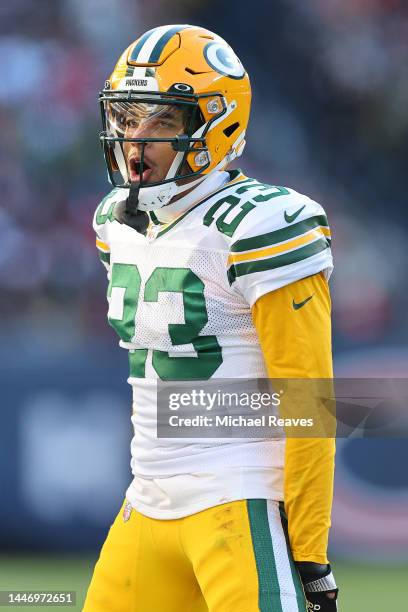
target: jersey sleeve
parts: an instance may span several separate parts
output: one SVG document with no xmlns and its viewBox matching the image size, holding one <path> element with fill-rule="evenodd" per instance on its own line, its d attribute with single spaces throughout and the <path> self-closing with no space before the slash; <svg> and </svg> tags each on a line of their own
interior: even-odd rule
<svg viewBox="0 0 408 612">
<path fill-rule="evenodd" d="M 110 252 L 109 229 L 110 222 L 113 220 L 113 210 L 117 200 L 117 189 L 113 189 L 100 203 L 95 212 L 93 220 L 93 226 L 96 236 L 96 246 L 99 257 L 102 263 L 106 269 L 109 277 L 110 269 Z"/>
<path fill-rule="evenodd" d="M 302 379 L 327 379 L 330 386 L 333 375 L 331 337 L 331 301 L 327 282 L 319 273 L 261 297 L 252 308 L 253 321 L 257 331 L 269 377 L 281 379 L 289 378 Z M 327 551 L 333 495 L 335 441 L 334 437 L 305 438 L 289 436 L 286 440 L 284 474 L 284 506 L 288 521 L 289 539 L 294 559 L 298 561 L 310 561 L 324 564 L 328 562 Z M 305 295 L 314 295 L 303 308 L 297 310 L 293 308 L 292 300 L 301 301 Z M 335 434 L 335 419 L 327 422 L 331 428 L 330 436 Z M 317 405 L 315 414 L 322 414 Z"/>
<path fill-rule="evenodd" d="M 322 206 L 305 196 L 287 188 L 268 186 L 251 198 L 253 206 L 239 224 L 232 237 L 227 263 L 227 273 L 229 284 L 240 292 L 251 306 L 263 295 L 299 280 L 320 272 L 328 279 L 333 268 L 331 249 L 331 234 L 326 215 Z"/>
</svg>

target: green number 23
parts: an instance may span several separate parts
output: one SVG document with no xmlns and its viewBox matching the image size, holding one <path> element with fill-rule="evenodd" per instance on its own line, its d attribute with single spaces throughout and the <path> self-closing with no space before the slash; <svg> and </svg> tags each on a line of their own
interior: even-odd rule
<svg viewBox="0 0 408 612">
<path fill-rule="evenodd" d="M 173 345 L 193 344 L 197 357 L 172 357 L 165 351 L 153 350 L 152 364 L 159 377 L 163 380 L 204 380 L 210 378 L 222 362 L 222 352 L 215 335 L 198 336 L 208 321 L 208 317 L 204 294 L 204 284 L 194 272 L 187 268 L 176 268 L 158 267 L 151 274 L 145 285 L 143 298 L 145 302 L 157 302 L 159 292 L 175 292 L 182 293 L 185 318 L 185 323 L 177 324 L 168 323 L 168 332 Z M 107 320 L 124 342 L 131 342 L 135 333 L 135 318 L 140 294 L 141 278 L 137 265 L 131 264 L 113 263 L 111 270 L 111 280 L 108 287 L 108 297 L 111 298 L 113 289 L 120 290 L 123 307 L 120 312 L 110 313 Z M 147 349 L 137 349 L 129 353 L 131 376 L 145 377 L 145 364 L 148 353 Z"/>
</svg>

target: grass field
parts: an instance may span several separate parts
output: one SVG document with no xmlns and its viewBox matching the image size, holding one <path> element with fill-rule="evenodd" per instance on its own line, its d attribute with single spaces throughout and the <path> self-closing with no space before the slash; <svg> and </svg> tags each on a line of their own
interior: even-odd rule
<svg viewBox="0 0 408 612">
<path fill-rule="evenodd" d="M 340 612 L 403 612 L 406 608 L 408 596 L 408 566 L 381 567 L 377 566 L 348 565 L 343 562 L 336 562 L 335 567 L 337 581 L 341 588 Z M 77 592 L 77 605 L 66 608 L 68 610 L 81 610 L 88 583 L 91 576 L 94 559 L 82 557 L 1 556 L 0 561 L 0 590 L 73 590 Z M 66 606 L 35 606 L 36 611 L 62 610 Z M 27 606 L 8 606 L 1 609 L 28 610 Z M 156 610 L 150 612 L 162 612 Z"/>
</svg>

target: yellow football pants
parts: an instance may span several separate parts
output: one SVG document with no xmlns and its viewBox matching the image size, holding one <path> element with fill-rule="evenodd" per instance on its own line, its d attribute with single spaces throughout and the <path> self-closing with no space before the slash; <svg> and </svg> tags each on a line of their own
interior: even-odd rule
<svg viewBox="0 0 408 612">
<path fill-rule="evenodd" d="M 183 518 L 171 520 L 158 520 L 147 517 L 134 510 L 125 522 L 122 508 L 110 530 L 95 568 L 84 607 L 86 612 L 305 612 L 306 606 L 302 587 L 287 542 L 287 526 L 282 504 L 271 500 L 253 499 L 226 503 Z"/>
</svg>

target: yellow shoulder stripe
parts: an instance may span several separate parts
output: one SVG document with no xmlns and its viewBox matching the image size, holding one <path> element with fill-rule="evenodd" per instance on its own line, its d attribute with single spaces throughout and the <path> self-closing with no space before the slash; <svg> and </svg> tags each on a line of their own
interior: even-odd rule
<svg viewBox="0 0 408 612">
<path fill-rule="evenodd" d="M 96 245 L 98 249 L 104 252 L 108 253 L 110 252 L 110 248 L 109 245 L 97 238 L 96 239 Z"/>
<path fill-rule="evenodd" d="M 232 180 L 226 183 L 226 185 L 232 185 L 243 180 L 247 179 L 248 177 L 242 173 L 239 174 L 239 175 Z"/>
<path fill-rule="evenodd" d="M 324 236 L 329 237 L 331 236 L 330 229 L 325 227 L 317 227 L 306 234 L 302 236 L 277 245 L 248 252 L 242 253 L 231 253 L 228 259 L 228 265 L 240 262 L 253 260 L 286 252 L 294 248 L 308 244 L 315 240 Z"/>
</svg>

